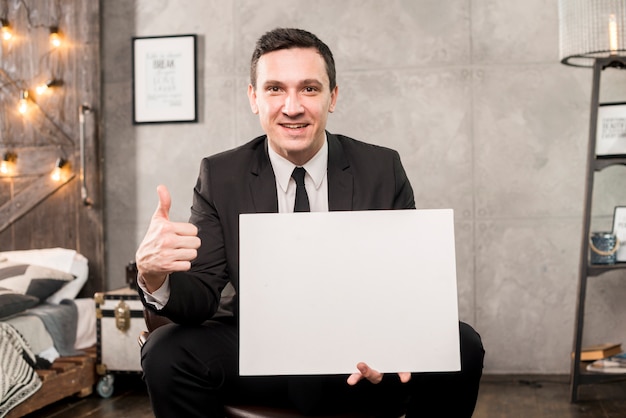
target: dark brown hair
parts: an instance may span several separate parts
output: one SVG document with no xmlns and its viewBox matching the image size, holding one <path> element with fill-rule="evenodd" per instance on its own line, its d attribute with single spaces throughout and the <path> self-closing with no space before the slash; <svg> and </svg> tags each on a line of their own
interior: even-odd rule
<svg viewBox="0 0 626 418">
<path fill-rule="evenodd" d="M 330 84 L 331 91 L 336 87 L 336 73 L 334 59 L 330 48 L 315 35 L 305 30 L 292 28 L 277 28 L 266 33 L 257 41 L 255 49 L 252 55 L 250 70 L 250 82 L 256 90 L 257 66 L 258 62 L 261 56 L 267 53 L 283 49 L 298 48 L 315 48 L 325 61 L 326 69 Z"/>
</svg>

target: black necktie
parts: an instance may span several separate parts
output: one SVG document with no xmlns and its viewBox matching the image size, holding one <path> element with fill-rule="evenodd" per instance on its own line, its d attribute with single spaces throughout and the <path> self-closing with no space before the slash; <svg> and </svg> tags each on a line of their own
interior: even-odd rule
<svg viewBox="0 0 626 418">
<path fill-rule="evenodd" d="M 292 177 L 295 181 L 297 186 L 296 191 L 295 203 L 294 208 L 294 212 L 310 212 L 310 209 L 308 197 L 306 190 L 304 181 L 304 177 L 306 172 L 303 167 L 296 167 L 292 173 Z"/>
</svg>

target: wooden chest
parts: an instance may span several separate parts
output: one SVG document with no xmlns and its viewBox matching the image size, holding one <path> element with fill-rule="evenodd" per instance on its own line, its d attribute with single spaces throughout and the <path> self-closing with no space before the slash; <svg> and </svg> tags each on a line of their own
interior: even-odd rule
<svg viewBox="0 0 626 418">
<path fill-rule="evenodd" d="M 109 397 L 113 392 L 113 373 L 141 373 L 140 350 L 138 339 L 141 332 L 147 330 L 143 316 L 143 306 L 136 290 L 127 287 L 107 292 L 96 293 L 94 297 L 96 305 L 97 325 L 97 356 L 96 371 L 101 377 L 96 388 L 101 397 Z"/>
</svg>

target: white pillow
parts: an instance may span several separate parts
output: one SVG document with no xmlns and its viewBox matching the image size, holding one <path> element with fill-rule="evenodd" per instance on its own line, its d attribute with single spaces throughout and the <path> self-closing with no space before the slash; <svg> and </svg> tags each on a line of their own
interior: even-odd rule
<svg viewBox="0 0 626 418">
<path fill-rule="evenodd" d="M 74 260 L 69 272 L 74 275 L 76 279 L 66 284 L 45 300 L 49 303 L 58 304 L 64 299 L 75 299 L 88 279 L 88 275 L 89 271 L 88 266 L 88 259 L 81 254 L 76 253 Z"/>
<path fill-rule="evenodd" d="M 6 258 L 10 261 L 28 264 L 38 265 L 44 267 L 52 268 L 58 270 L 69 273 L 73 263 L 74 257 L 77 253 L 75 250 L 61 248 L 36 249 L 30 250 L 12 251 L 0 252 L 0 259 Z"/>
<path fill-rule="evenodd" d="M 26 263 L 55 269 L 72 274 L 77 278 L 69 282 L 46 299 L 46 302 L 57 304 L 64 299 L 74 299 L 78 294 L 88 279 L 88 260 L 82 254 L 78 253 L 74 250 L 56 247 L 58 248 L 53 248 L 26 250 L 0 252 L 0 260 L 5 259 L 15 262 Z"/>
<path fill-rule="evenodd" d="M 7 260 L 0 260 L 0 287 L 24 294 L 37 297 L 42 302 L 59 290 L 66 284 L 76 279 L 71 273 L 34 264 L 24 263 Z"/>
</svg>

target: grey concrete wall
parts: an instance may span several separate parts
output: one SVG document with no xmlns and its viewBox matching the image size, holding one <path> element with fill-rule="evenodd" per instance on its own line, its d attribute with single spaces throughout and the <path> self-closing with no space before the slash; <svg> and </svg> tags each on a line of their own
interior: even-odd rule
<svg viewBox="0 0 626 418">
<path fill-rule="evenodd" d="M 481 332 L 487 352 L 486 373 L 568 373 L 573 334 L 582 215 L 591 82 L 591 70 L 562 66 L 558 59 L 558 9 L 556 0 L 509 2 L 490 0 L 282 0 L 278 1 L 232 0 L 103 0 L 103 135 L 106 164 L 106 226 L 109 288 L 124 284 L 124 265 L 132 259 L 157 203 L 156 186 L 161 182 L 170 188 L 173 198 L 172 219 L 186 220 L 201 157 L 239 145 L 261 133 L 257 119 L 249 110 L 246 95 L 249 57 L 257 37 L 276 26 L 297 26 L 314 32 L 334 50 L 338 72 L 339 98 L 337 110 L 330 118 L 329 130 L 397 149 L 415 189 L 417 207 L 455 209 L 457 261 L 460 317 Z M 199 34 L 200 123 L 132 126 L 131 116 L 131 36 Z M 586 342 L 626 341 L 624 320 L 626 287 L 620 274 L 612 274 L 590 282 Z M 594 228 L 610 228 L 613 207 L 626 199 L 612 189 L 625 184 L 613 170 L 604 174 L 598 191 Z M 618 75 L 605 95 L 626 97 L 626 85 Z"/>
</svg>

